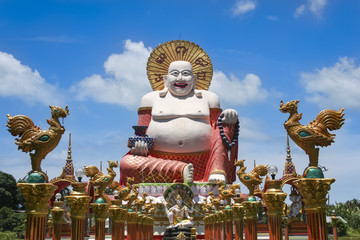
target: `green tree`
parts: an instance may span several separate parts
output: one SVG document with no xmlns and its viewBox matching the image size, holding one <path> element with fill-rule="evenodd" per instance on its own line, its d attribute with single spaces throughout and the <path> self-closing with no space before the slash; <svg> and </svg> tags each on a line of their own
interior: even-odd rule
<svg viewBox="0 0 360 240">
<path fill-rule="evenodd" d="M 18 209 L 22 207 L 23 207 L 23 199 L 19 189 L 17 187 L 15 178 L 11 175 L 0 171 L 0 209 L 3 207 L 8 207 L 12 209 Z"/>
</svg>

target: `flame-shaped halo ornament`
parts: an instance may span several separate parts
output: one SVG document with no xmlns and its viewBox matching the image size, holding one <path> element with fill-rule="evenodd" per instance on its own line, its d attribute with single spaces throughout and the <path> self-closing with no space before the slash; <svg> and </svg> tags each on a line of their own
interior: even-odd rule
<svg viewBox="0 0 360 240">
<path fill-rule="evenodd" d="M 153 90 L 162 90 L 164 86 L 163 76 L 168 74 L 168 69 L 171 62 L 178 61 L 186 61 L 190 62 L 193 68 L 193 73 L 197 76 L 197 80 L 196 89 L 201 90 L 208 90 L 212 79 L 213 73 L 213 68 L 212 63 L 209 57 L 205 51 L 199 46 L 195 43 L 183 40 L 174 40 L 158 45 L 152 52 L 148 60 L 147 65 L 147 75 Z"/>
</svg>

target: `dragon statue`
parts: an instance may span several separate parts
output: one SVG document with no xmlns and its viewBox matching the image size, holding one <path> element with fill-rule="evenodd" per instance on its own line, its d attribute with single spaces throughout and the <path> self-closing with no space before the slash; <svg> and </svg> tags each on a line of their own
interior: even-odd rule
<svg viewBox="0 0 360 240">
<path fill-rule="evenodd" d="M 261 184 L 262 180 L 261 176 L 266 176 L 266 175 L 268 171 L 267 169 L 268 165 L 256 165 L 252 171 L 248 173 L 245 173 L 246 168 L 244 165 L 244 161 L 246 160 L 242 159 L 244 160 L 239 160 L 235 162 L 235 166 L 239 166 L 240 168 L 237 172 L 238 177 L 241 182 L 248 188 L 249 192 L 248 200 L 254 200 L 255 198 L 254 199 L 255 186 Z"/>
<path fill-rule="evenodd" d="M 51 119 L 46 121 L 50 126 L 48 130 L 43 130 L 36 126 L 33 122 L 28 116 L 21 115 L 11 116 L 10 114 L 6 114 L 8 118 L 6 126 L 8 127 L 8 131 L 14 136 L 18 136 L 15 143 L 18 147 L 18 150 L 22 150 L 24 152 L 29 153 L 31 161 L 32 168 L 32 172 L 37 172 L 44 176 L 46 180 L 47 178 L 46 174 L 42 172 L 41 165 L 42 160 L 57 146 L 60 141 L 65 129 L 60 123 L 59 118 L 66 118 L 69 113 L 68 106 L 66 105 L 65 109 L 55 106 L 49 106 L 51 109 Z"/>
<path fill-rule="evenodd" d="M 341 128 L 344 123 L 344 110 L 343 108 L 338 111 L 333 110 L 329 109 L 322 110 L 318 115 L 315 120 L 311 121 L 308 125 L 301 125 L 299 121 L 302 117 L 302 113 L 299 114 L 297 110 L 298 104 L 300 100 L 295 100 L 287 102 L 285 105 L 281 99 L 280 111 L 284 113 L 289 113 L 290 115 L 287 121 L 285 121 L 284 126 L 288 134 L 291 138 L 298 146 L 304 150 L 309 157 L 309 168 L 318 168 L 319 148 L 315 148 L 318 146 L 325 147 L 330 145 L 334 142 L 335 134 L 330 134 L 327 130 L 333 131 Z M 303 174 L 306 175 L 306 172 Z"/>
<path fill-rule="evenodd" d="M 108 173 L 105 175 L 101 172 L 99 170 L 96 166 L 84 166 L 85 171 L 85 175 L 90 178 L 90 182 L 95 186 L 99 187 L 98 190 L 99 196 L 97 200 L 95 202 L 105 201 L 109 203 L 110 203 L 110 200 L 104 194 L 105 189 L 112 183 L 116 175 L 116 174 L 113 169 L 114 168 L 118 167 L 118 162 L 108 161 L 109 165 L 107 169 Z"/>
<path fill-rule="evenodd" d="M 236 189 L 240 189 L 240 184 L 233 184 L 227 189 L 225 189 L 225 184 L 221 184 L 218 190 L 220 194 L 221 198 L 221 199 L 226 200 L 228 206 L 229 205 L 231 204 L 231 199 L 235 197 L 236 197 L 235 190 Z"/>
<path fill-rule="evenodd" d="M 121 187 L 118 181 L 113 181 L 111 185 L 108 187 L 114 190 L 117 190 L 119 193 L 118 199 L 123 200 L 130 194 L 133 187 L 134 182 L 134 178 L 128 177 L 127 176 L 127 181 L 125 186 Z"/>
</svg>

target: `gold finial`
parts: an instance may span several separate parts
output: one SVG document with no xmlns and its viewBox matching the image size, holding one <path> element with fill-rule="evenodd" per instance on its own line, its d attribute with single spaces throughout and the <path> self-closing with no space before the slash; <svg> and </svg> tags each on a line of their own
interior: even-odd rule
<svg viewBox="0 0 360 240">
<path fill-rule="evenodd" d="M 71 133 L 69 133 L 69 141 L 68 154 L 67 158 L 70 159 L 71 159 Z"/>
<path fill-rule="evenodd" d="M 289 136 L 287 133 L 287 156 L 286 160 L 289 161 L 291 161 L 292 160 L 290 148 L 289 141 Z"/>
</svg>

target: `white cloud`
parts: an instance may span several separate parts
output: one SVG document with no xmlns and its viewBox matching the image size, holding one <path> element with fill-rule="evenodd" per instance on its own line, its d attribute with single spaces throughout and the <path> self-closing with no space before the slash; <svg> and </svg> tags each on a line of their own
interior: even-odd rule
<svg viewBox="0 0 360 240">
<path fill-rule="evenodd" d="M 360 109 L 360 66 L 355 64 L 354 59 L 346 57 L 343 57 L 333 66 L 315 70 L 313 73 L 301 73 L 301 82 L 303 83 L 307 93 L 308 93 L 307 100 L 316 103 L 323 108 L 323 105 L 337 107 L 347 107 Z"/>
<path fill-rule="evenodd" d="M 298 17 L 304 13 L 305 9 L 305 5 L 303 4 L 299 6 L 295 11 L 295 12 L 294 16 L 297 17 Z"/>
<path fill-rule="evenodd" d="M 71 91 L 76 92 L 76 96 L 78 100 L 92 99 L 99 102 L 116 104 L 124 106 L 130 109 L 138 107 L 140 100 L 143 95 L 151 90 L 146 73 L 146 63 L 152 49 L 144 46 L 143 42 L 133 42 L 130 40 L 126 40 L 124 53 L 118 54 L 111 54 L 104 64 L 105 71 L 107 76 L 103 76 L 96 74 L 85 78 L 75 85 L 71 87 Z"/>
<path fill-rule="evenodd" d="M 268 16 L 267 19 L 271 21 L 275 21 L 279 20 L 279 18 L 275 16 Z"/>
<path fill-rule="evenodd" d="M 327 0 L 307 0 L 306 4 L 303 4 L 298 7 L 295 11 L 294 16 L 297 17 L 304 14 L 305 12 L 309 10 L 311 13 L 318 17 L 320 17 L 322 16 L 322 12 L 327 3 Z"/>
<path fill-rule="evenodd" d="M 44 78 L 42 78 L 37 70 L 33 70 L 29 67 L 23 64 L 12 55 L 4 52 L 0 52 L 0 96 L 5 97 L 15 97 L 27 102 L 33 103 L 38 102 L 45 104 L 49 104 L 49 100 L 53 104 L 59 104 L 63 101 L 63 96 L 59 92 L 58 87 L 50 84 L 46 82 Z"/>
<path fill-rule="evenodd" d="M 235 4 L 232 10 L 233 15 L 241 15 L 253 10 L 256 8 L 256 4 L 254 0 L 238 0 Z"/>
<path fill-rule="evenodd" d="M 234 106 L 237 105 L 245 105 L 251 102 L 255 102 L 262 101 L 266 99 L 268 95 L 267 91 L 261 87 L 261 80 L 257 75 L 253 74 L 247 74 L 244 79 L 241 80 L 234 76 L 235 75 L 230 75 L 230 80 L 222 71 L 215 71 L 211 85 L 210 90 L 216 93 L 222 101 L 228 102 L 230 104 Z"/>
</svg>

